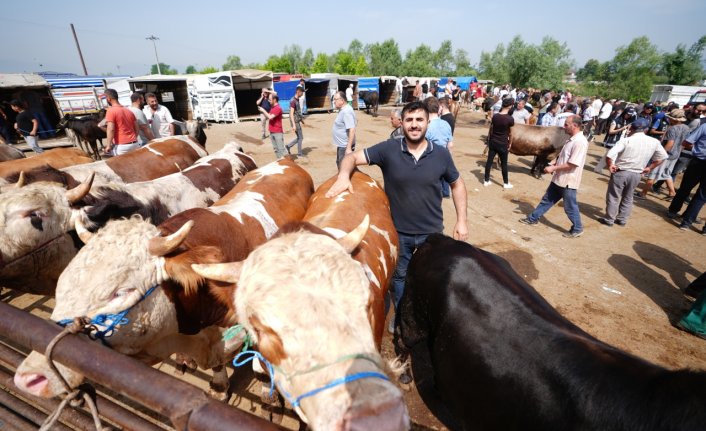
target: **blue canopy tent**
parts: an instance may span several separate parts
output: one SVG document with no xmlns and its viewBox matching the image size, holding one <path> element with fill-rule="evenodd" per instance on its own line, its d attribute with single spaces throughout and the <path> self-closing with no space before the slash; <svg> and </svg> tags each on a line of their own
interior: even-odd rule
<svg viewBox="0 0 706 431">
<path fill-rule="evenodd" d="M 361 94 L 361 92 L 366 91 L 376 91 L 380 95 L 380 81 L 378 77 L 362 77 L 358 79 L 358 108 L 363 110 L 366 106 Z"/>
<path fill-rule="evenodd" d="M 458 87 L 462 90 L 469 90 L 471 82 L 477 82 L 476 77 L 472 76 L 468 76 L 464 77 L 444 77 L 439 80 L 439 87 L 438 98 L 445 96 L 444 87 L 449 79 L 453 79 Z"/>
</svg>

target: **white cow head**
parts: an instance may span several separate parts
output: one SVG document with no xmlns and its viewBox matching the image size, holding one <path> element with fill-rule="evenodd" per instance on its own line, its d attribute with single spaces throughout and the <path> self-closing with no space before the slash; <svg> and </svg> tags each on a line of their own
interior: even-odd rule
<svg viewBox="0 0 706 431">
<path fill-rule="evenodd" d="M 53 293 L 53 283 L 71 258 L 76 252 L 76 248 L 67 233 L 73 228 L 72 213 L 69 205 L 89 191 L 92 175 L 86 182 L 71 190 L 67 190 L 58 183 L 39 182 L 23 186 L 21 181 L 15 186 L 0 195 L 0 279 L 6 286 L 22 288 L 25 283 L 29 288 L 34 282 L 47 283 L 45 279 L 52 279 L 52 287 L 45 289 L 42 285 L 42 293 Z"/>
<path fill-rule="evenodd" d="M 188 222 L 172 235 L 161 237 L 158 228 L 136 216 L 130 219 L 110 222 L 76 255 L 59 278 L 56 290 L 56 305 L 51 317 L 54 322 L 81 316 L 92 318 L 100 314 L 111 314 L 131 309 L 127 316 L 129 323 L 118 327 L 106 341 L 115 350 L 128 355 L 150 355 L 149 347 L 164 337 L 178 332 L 175 307 L 159 286 L 146 298 L 145 293 L 153 286 L 158 286 L 168 278 L 164 268 L 164 255 L 175 249 L 188 234 L 194 222 Z M 64 389 L 56 377 L 48 368 L 43 355 L 32 352 L 15 373 L 15 383 L 20 389 L 37 396 L 52 397 L 60 394 Z M 72 386 L 79 384 L 83 378 L 78 372 L 60 366 L 60 372 Z"/>
<path fill-rule="evenodd" d="M 260 351 L 275 367 L 275 380 L 278 388 L 290 401 L 341 378 L 362 373 L 385 373 L 383 362 L 376 348 L 367 312 L 370 293 L 369 281 L 361 265 L 349 255 L 359 244 L 368 228 L 368 216 L 355 231 L 337 241 L 313 226 L 279 234 L 252 252 L 245 261 L 229 264 L 193 265 L 197 273 L 223 281 L 237 282 L 234 300 L 239 321 L 251 333 Z M 399 388 L 387 380 L 371 377 L 345 383 L 301 399 L 297 413 L 316 430 L 341 430 L 364 429 L 389 430 L 408 429 L 409 419 Z"/>
</svg>

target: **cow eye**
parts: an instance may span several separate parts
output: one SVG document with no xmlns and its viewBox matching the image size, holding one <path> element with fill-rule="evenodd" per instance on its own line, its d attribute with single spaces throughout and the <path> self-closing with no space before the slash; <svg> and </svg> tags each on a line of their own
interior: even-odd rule
<svg viewBox="0 0 706 431">
<path fill-rule="evenodd" d="M 28 217 L 32 226 L 37 229 L 41 231 L 43 230 L 43 224 L 42 216 L 43 214 L 37 210 L 33 210 L 26 213 L 26 217 Z"/>
<path fill-rule="evenodd" d="M 123 297 L 128 295 L 136 290 L 135 288 L 123 288 L 125 289 L 120 289 L 114 292 L 112 298 L 113 299 Z"/>
</svg>

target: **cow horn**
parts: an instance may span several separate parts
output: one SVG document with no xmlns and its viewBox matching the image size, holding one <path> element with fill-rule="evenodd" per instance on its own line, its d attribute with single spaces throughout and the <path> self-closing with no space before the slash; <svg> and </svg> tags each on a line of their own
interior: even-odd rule
<svg viewBox="0 0 706 431">
<path fill-rule="evenodd" d="M 93 236 L 94 234 L 88 230 L 80 219 L 79 217 L 75 222 L 75 229 L 78 236 L 84 244 L 87 244 Z"/>
<path fill-rule="evenodd" d="M 70 204 L 74 204 L 82 199 L 89 193 L 95 176 L 93 171 L 88 178 L 83 182 L 76 187 L 65 192 L 66 199 Z"/>
<path fill-rule="evenodd" d="M 369 226 L 370 219 L 368 214 L 366 214 L 362 222 L 352 231 L 343 237 L 337 240 L 344 248 L 348 253 L 352 253 L 360 243 L 363 239 L 368 230 Z"/>
<path fill-rule="evenodd" d="M 184 240 L 188 235 L 194 224 L 194 220 L 189 220 L 177 231 L 165 237 L 159 236 L 151 239 L 149 243 L 149 252 L 155 256 L 164 256 L 175 250 Z"/>
<path fill-rule="evenodd" d="M 21 171 L 19 175 L 18 182 L 17 180 L 16 187 L 19 188 L 24 187 L 26 180 L 24 171 Z"/>
<path fill-rule="evenodd" d="M 230 262 L 228 263 L 204 264 L 192 264 L 192 269 L 198 274 L 208 279 L 230 283 L 237 283 L 239 279 L 243 264 L 243 262 Z"/>
</svg>

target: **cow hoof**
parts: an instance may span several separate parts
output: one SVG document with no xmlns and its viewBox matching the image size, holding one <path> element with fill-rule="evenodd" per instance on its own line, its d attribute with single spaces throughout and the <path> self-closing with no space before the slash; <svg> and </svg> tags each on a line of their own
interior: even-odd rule
<svg viewBox="0 0 706 431">
<path fill-rule="evenodd" d="M 208 396 L 213 399 L 221 402 L 225 402 L 227 401 L 229 397 L 228 392 L 227 390 L 219 390 L 212 388 L 210 388 L 207 393 Z"/>
<path fill-rule="evenodd" d="M 412 379 L 413 380 L 410 374 L 406 371 L 400 375 L 400 376 L 398 380 L 400 384 L 404 385 L 408 385 L 412 383 Z"/>
</svg>

